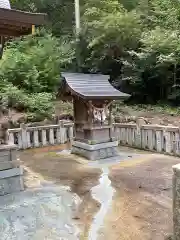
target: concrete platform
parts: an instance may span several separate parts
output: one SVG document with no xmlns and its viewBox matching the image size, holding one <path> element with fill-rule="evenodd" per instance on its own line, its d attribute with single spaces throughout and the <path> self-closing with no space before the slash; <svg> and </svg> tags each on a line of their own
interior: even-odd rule
<svg viewBox="0 0 180 240">
<path fill-rule="evenodd" d="M 53 184 L 49 184 L 51 185 L 44 186 L 34 189 L 29 189 L 20 193 L 12 194 L 0 197 L 0 239 L 3 240 L 59 240 L 61 239 L 76 240 L 80 239 L 76 235 L 77 231 L 75 226 L 73 226 L 72 220 L 72 211 L 75 204 L 74 201 L 75 198 L 74 195 L 61 187 Z"/>
</svg>

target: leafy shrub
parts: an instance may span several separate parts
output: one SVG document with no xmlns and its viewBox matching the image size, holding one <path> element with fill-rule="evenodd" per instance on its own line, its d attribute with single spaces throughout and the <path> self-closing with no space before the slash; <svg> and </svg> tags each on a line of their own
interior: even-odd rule
<svg viewBox="0 0 180 240">
<path fill-rule="evenodd" d="M 22 39 L 18 39 L 12 42 L 8 43 L 4 52 L 3 58 L 0 62 L 0 105 L 4 108 L 12 107 L 19 111 L 23 111 L 28 112 L 29 117 L 33 119 L 36 118 L 41 119 L 52 115 L 54 111 L 53 100 L 61 80 L 60 75 L 61 70 L 67 68 L 68 64 L 70 64 L 74 56 L 73 49 L 70 48 L 70 44 L 62 39 L 58 39 L 42 31 L 35 36 L 28 36 Z"/>
<path fill-rule="evenodd" d="M 30 113 L 34 113 L 35 115 L 43 117 L 47 117 L 51 116 L 54 111 L 53 103 L 52 100 L 54 100 L 53 94 L 51 93 L 38 93 L 28 94 L 22 90 L 19 89 L 11 84 L 10 84 L 0 90 L 0 103 L 3 107 L 7 108 L 9 107 L 14 108 L 19 111 L 25 111 Z"/>
<path fill-rule="evenodd" d="M 0 64 L 1 74 L 6 81 L 11 82 L 15 86 L 19 88 L 23 88 L 29 92 L 42 92 L 46 91 L 50 92 L 54 90 L 54 89 L 58 83 L 60 74 L 59 58 L 58 53 L 57 41 L 49 36 L 44 37 L 46 38 L 33 38 L 28 37 L 23 40 L 25 41 L 16 41 L 11 43 L 7 48 L 4 55 L 3 59 Z"/>
<path fill-rule="evenodd" d="M 60 78 L 60 70 L 62 65 L 65 66 L 67 62 L 71 60 L 71 55 L 70 50 L 72 52 L 68 46 L 68 44 L 55 38 L 50 35 L 40 32 L 35 36 L 29 36 L 22 39 L 18 39 L 8 44 L 6 48 L 4 53 L 3 58 L 0 62 L 0 75 L 5 81 L 10 82 L 15 86 L 25 89 L 28 93 L 41 92 L 55 92 L 59 84 Z"/>
</svg>

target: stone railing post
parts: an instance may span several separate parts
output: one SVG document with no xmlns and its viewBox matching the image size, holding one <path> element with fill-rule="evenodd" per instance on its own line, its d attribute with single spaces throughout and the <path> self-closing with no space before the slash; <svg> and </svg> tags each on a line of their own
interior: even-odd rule
<svg viewBox="0 0 180 240">
<path fill-rule="evenodd" d="M 174 236 L 173 240 L 179 240 L 180 238 L 180 164 L 176 164 L 178 165 L 173 166 L 173 216 Z"/>
<path fill-rule="evenodd" d="M 167 131 L 166 127 L 163 132 L 163 136 L 165 137 L 165 152 L 170 154 L 172 150 L 171 135 L 172 134 L 168 131 Z"/>
<path fill-rule="evenodd" d="M 68 134 L 70 143 L 74 142 L 73 141 L 74 132 L 73 131 L 73 125 L 71 126 L 69 126 L 68 130 Z"/>
<path fill-rule="evenodd" d="M 14 145 L 15 140 L 14 137 L 14 133 L 12 132 L 7 131 L 8 142 L 6 143 L 9 145 Z"/>
<path fill-rule="evenodd" d="M 28 147 L 27 140 L 27 131 L 26 126 L 23 122 L 20 126 L 21 130 L 21 145 L 23 149 L 26 149 Z"/>
<path fill-rule="evenodd" d="M 65 131 L 66 129 L 64 127 L 64 122 L 65 121 L 61 120 L 59 122 L 59 127 L 60 139 L 60 143 L 63 144 L 65 143 Z"/>
<path fill-rule="evenodd" d="M 140 125 L 137 125 L 136 132 L 136 143 L 135 143 L 138 148 L 141 148 L 142 146 L 142 140 L 141 127 Z"/>
</svg>

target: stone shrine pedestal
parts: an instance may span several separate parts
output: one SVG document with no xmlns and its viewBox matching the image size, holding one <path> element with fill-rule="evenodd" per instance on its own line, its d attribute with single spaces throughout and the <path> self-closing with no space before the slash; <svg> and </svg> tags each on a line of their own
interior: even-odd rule
<svg viewBox="0 0 180 240">
<path fill-rule="evenodd" d="M 17 159 L 17 147 L 14 145 L 0 145 L 0 196 L 7 194 L 8 194 L 21 191 L 24 190 L 23 179 L 23 169 L 20 165 L 20 163 Z"/>
<path fill-rule="evenodd" d="M 75 141 L 72 145 L 72 153 L 75 154 L 82 156 L 89 160 L 96 160 L 105 159 L 118 156 L 118 152 L 117 148 L 118 144 L 118 141 L 102 143 L 93 145 L 90 145 L 86 143 Z"/>
</svg>

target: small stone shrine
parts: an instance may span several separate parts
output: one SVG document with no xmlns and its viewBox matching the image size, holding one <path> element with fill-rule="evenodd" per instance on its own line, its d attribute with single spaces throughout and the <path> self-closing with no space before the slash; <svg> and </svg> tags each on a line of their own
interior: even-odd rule
<svg viewBox="0 0 180 240">
<path fill-rule="evenodd" d="M 2 57 L 4 44 L 8 39 L 24 35 L 31 34 L 34 29 L 35 25 L 39 26 L 45 24 L 46 20 L 46 14 L 39 14 L 29 13 L 21 11 L 11 9 L 9 0 L 0 0 L 0 58 Z M 22 176 L 23 174 L 23 170 L 20 165 L 20 163 L 17 159 L 17 151 L 16 147 L 13 142 L 12 145 L 7 145 L 6 138 L 4 135 L 4 139 L 0 139 L 2 144 L 0 144 L 0 195 L 8 194 L 14 192 L 20 191 L 24 189 Z"/>
<path fill-rule="evenodd" d="M 112 123 L 112 106 L 113 100 L 124 100 L 130 96 L 115 89 L 109 82 L 109 76 L 105 75 L 93 74 L 63 73 L 62 75 L 63 79 L 60 91 L 60 98 L 63 100 L 73 100 L 73 104 L 74 110 L 75 138 L 72 144 L 72 153 L 77 154 L 90 160 L 94 160 L 105 159 L 119 155 L 117 149 L 118 143 L 114 134 Z"/>
</svg>

